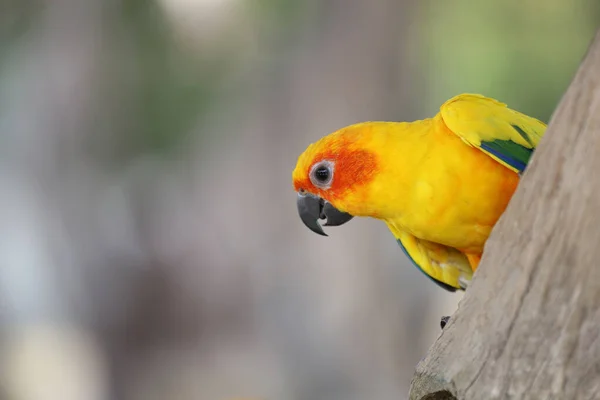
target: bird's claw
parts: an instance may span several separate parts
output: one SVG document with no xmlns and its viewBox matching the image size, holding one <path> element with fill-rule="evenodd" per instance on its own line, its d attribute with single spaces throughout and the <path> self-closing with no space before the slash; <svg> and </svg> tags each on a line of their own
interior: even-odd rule
<svg viewBox="0 0 600 400">
<path fill-rule="evenodd" d="M 441 329 L 445 329 L 444 328 L 447 324 L 449 322 L 450 316 L 442 316 L 441 319 L 440 323 Z"/>
</svg>

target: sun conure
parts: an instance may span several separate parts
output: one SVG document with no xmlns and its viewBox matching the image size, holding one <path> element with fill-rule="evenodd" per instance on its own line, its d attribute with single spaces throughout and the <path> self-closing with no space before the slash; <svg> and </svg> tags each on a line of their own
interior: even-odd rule
<svg viewBox="0 0 600 400">
<path fill-rule="evenodd" d="M 367 122 L 350 125 L 328 135 L 311 145 L 300 155 L 293 173 L 293 185 L 298 194 L 297 206 L 302 222 L 315 232 L 326 236 L 318 220 L 327 219 L 325 226 L 341 225 L 355 216 L 370 217 L 384 221 L 401 247 L 415 265 L 435 282 L 447 290 L 465 289 L 478 265 L 487 239 L 493 227 L 505 209 L 519 182 L 519 178 L 546 129 L 543 122 L 513 110 L 499 101 L 476 94 L 461 94 L 445 102 L 433 118 L 409 122 Z"/>
</svg>

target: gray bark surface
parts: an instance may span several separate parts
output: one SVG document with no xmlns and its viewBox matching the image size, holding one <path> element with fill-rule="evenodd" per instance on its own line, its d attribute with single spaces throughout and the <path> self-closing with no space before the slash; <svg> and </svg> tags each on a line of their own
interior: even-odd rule
<svg viewBox="0 0 600 400">
<path fill-rule="evenodd" d="M 538 147 L 515 195 L 487 242 L 481 264 L 457 311 L 423 360 L 419 363 L 411 385 L 410 400 L 439 399 L 600 399 L 600 229 L 600 31 L 598 31 L 575 77 L 551 119 L 546 135 Z"/>
</svg>

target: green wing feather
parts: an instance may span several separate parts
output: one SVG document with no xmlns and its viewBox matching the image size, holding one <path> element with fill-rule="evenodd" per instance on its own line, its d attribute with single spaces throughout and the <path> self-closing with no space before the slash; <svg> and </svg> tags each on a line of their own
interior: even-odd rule
<svg viewBox="0 0 600 400">
<path fill-rule="evenodd" d="M 477 94 L 461 94 L 445 102 L 440 109 L 440 113 L 444 122 L 449 129 L 468 144 L 478 148 L 511 170 L 520 173 L 524 171 L 534 150 L 545 133 L 546 124 L 538 120 L 511 109 L 505 104 L 493 99 Z"/>
</svg>

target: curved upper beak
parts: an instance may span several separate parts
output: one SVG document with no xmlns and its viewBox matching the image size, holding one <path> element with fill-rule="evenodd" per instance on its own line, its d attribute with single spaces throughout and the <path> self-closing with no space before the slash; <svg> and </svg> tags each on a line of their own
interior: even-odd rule
<svg viewBox="0 0 600 400">
<path fill-rule="evenodd" d="M 328 202 L 317 196 L 307 193 L 298 193 L 297 204 L 299 216 L 305 225 L 314 232 L 324 236 L 328 236 L 323 230 L 318 220 L 323 219 L 328 220 L 322 226 L 338 226 L 347 222 L 353 218 L 353 216 L 347 213 L 339 211 Z"/>
</svg>

